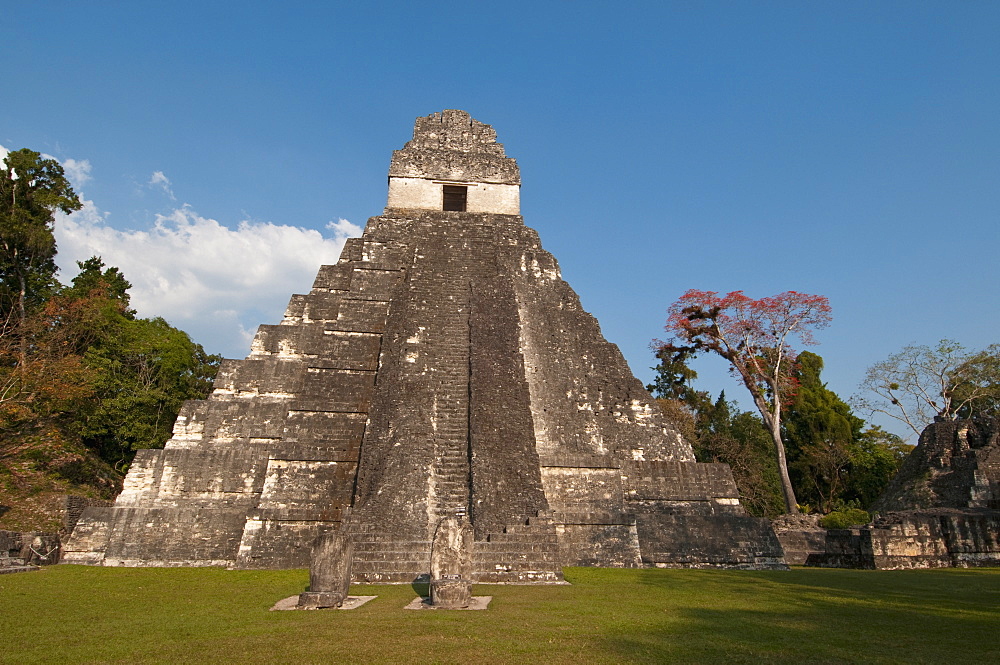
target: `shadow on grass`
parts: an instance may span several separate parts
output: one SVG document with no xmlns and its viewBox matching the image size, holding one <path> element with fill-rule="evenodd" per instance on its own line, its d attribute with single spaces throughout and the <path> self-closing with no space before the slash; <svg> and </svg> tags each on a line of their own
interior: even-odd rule
<svg viewBox="0 0 1000 665">
<path fill-rule="evenodd" d="M 1000 662 L 1000 652 L 995 637 L 1000 620 L 1000 572 L 932 571 L 891 571 L 795 570 L 788 573 L 717 571 L 638 571 L 635 581 L 647 590 L 655 608 L 639 620 L 604 632 L 592 640 L 595 652 L 613 653 L 623 662 L 828 663 L 991 663 Z"/>
</svg>

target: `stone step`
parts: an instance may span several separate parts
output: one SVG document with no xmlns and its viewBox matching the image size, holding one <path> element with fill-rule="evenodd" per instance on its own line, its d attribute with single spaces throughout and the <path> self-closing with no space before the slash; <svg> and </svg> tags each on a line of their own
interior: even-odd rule
<svg viewBox="0 0 1000 665">
<path fill-rule="evenodd" d="M 463 474 L 435 474 L 432 476 L 435 482 L 435 487 L 439 489 L 448 490 L 462 490 L 466 491 L 469 489 L 468 474 L 467 472 Z"/>
<path fill-rule="evenodd" d="M 554 530 L 532 532 L 526 531 L 508 531 L 488 534 L 487 540 L 491 542 L 557 542 L 558 537 Z"/>
<path fill-rule="evenodd" d="M 464 441 L 458 442 L 453 442 L 453 450 L 441 450 L 443 441 L 442 443 L 439 439 L 434 462 L 435 467 L 444 468 L 452 470 L 463 469 L 467 471 L 469 467 L 469 460 L 467 454 L 464 454 L 464 450 L 458 450 L 459 446 L 463 449 L 468 445 Z"/>
<path fill-rule="evenodd" d="M 426 559 L 402 558 L 369 560 L 359 558 L 356 554 L 353 560 L 352 567 L 355 571 L 362 572 L 403 571 L 428 571 L 430 567 L 430 559 L 429 555 Z"/>
<path fill-rule="evenodd" d="M 473 573 L 473 579 L 474 583 L 488 584 L 509 583 L 514 583 L 545 582 L 557 584 L 564 583 L 561 572 L 546 569 L 543 568 L 538 570 L 517 572 L 502 572 L 498 571 L 490 572 L 483 572 Z"/>
<path fill-rule="evenodd" d="M 505 552 L 555 552 L 559 550 L 559 542 L 551 541 L 553 542 L 485 542 L 480 545 L 482 550 L 496 553 Z"/>
<path fill-rule="evenodd" d="M 498 557 L 483 559 L 476 559 L 473 567 L 480 570 L 512 570 L 516 571 L 529 570 L 560 570 L 558 555 L 551 556 L 515 557 L 502 558 Z"/>
<path fill-rule="evenodd" d="M 373 547 L 381 547 L 382 545 L 390 543 L 399 545 L 406 548 L 420 548 L 429 550 L 430 546 L 430 541 L 416 538 L 398 535 L 383 533 L 368 533 L 360 534 L 350 533 L 352 539 L 358 546 Z"/>
</svg>

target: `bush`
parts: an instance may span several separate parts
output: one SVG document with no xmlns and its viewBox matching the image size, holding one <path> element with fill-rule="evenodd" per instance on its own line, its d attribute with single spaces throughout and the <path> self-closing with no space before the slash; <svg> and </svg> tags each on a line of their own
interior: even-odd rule
<svg viewBox="0 0 1000 665">
<path fill-rule="evenodd" d="M 855 508 L 851 508 L 844 510 L 834 511 L 826 515 L 820 519 L 820 525 L 825 528 L 830 529 L 842 529 L 854 526 L 866 524 L 872 519 L 869 513 L 861 509 Z"/>
</svg>

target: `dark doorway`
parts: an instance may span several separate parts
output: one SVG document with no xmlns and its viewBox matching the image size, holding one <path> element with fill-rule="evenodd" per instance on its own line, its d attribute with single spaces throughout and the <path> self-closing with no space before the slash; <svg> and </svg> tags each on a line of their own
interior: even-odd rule
<svg viewBox="0 0 1000 665">
<path fill-rule="evenodd" d="M 443 211 L 466 211 L 467 195 L 467 186 L 455 186 L 443 185 Z"/>
</svg>

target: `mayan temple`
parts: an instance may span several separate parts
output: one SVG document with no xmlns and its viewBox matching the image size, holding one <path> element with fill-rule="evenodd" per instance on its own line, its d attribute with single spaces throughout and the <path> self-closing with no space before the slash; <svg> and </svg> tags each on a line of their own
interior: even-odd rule
<svg viewBox="0 0 1000 665">
<path fill-rule="evenodd" d="M 412 140 L 392 155 L 385 213 L 368 221 L 362 238 L 348 240 L 337 265 L 321 266 L 310 293 L 292 296 L 282 322 L 259 327 L 248 358 L 224 362 L 208 399 L 185 404 L 165 449 L 139 451 L 113 508 L 87 508 L 64 549 L 65 562 L 101 565 L 266 568 L 308 567 L 311 543 L 321 534 L 342 529 L 354 542 L 354 580 L 372 582 L 411 582 L 428 574 L 433 531 L 444 518 L 465 514 L 474 526 L 476 582 L 551 582 L 560 580 L 563 565 L 783 567 L 781 549 L 767 521 L 745 515 L 728 466 L 695 462 L 691 446 L 665 420 L 614 344 L 608 343 L 519 212 L 519 167 L 496 140 L 496 131 L 462 111 L 450 110 L 417 119 Z"/>
</svg>

